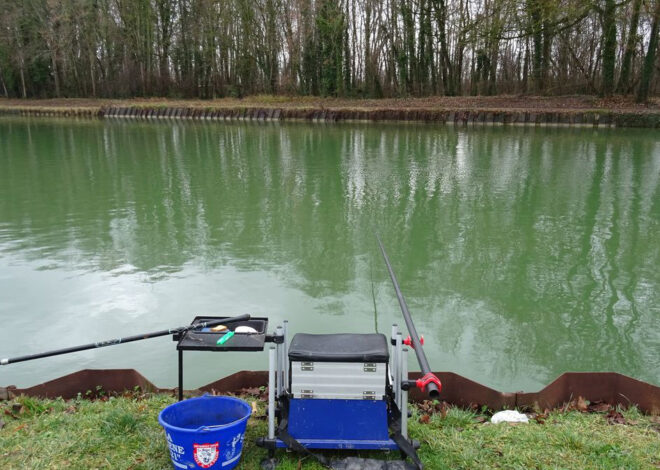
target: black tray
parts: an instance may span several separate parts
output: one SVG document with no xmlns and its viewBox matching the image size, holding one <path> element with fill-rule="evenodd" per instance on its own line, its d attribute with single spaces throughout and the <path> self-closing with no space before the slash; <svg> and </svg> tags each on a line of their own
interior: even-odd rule
<svg viewBox="0 0 660 470">
<path fill-rule="evenodd" d="M 221 351 L 263 351 L 268 323 L 268 317 L 253 317 L 248 320 L 231 323 L 227 325 L 228 329 L 232 331 L 239 326 L 248 326 L 253 328 L 258 332 L 253 334 L 241 333 L 236 333 L 227 342 L 222 345 L 216 345 L 217 341 L 226 334 L 226 331 L 220 332 L 212 332 L 207 329 L 192 331 L 188 331 L 174 340 L 178 339 L 177 350 Z M 229 317 L 198 316 L 193 320 L 192 325 L 198 324 L 205 321 L 215 321 L 224 319 Z"/>
</svg>

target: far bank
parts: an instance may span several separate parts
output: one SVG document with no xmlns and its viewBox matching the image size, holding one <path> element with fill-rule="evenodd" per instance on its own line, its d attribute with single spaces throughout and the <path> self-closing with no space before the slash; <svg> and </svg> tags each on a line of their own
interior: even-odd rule
<svg viewBox="0 0 660 470">
<path fill-rule="evenodd" d="M 167 119 L 269 121 L 299 121 L 322 122 L 352 121 L 369 122 L 389 121 L 434 123 L 445 125 L 507 125 L 589 127 L 619 127 L 660 128 L 660 106 L 655 100 L 645 105 L 636 104 L 631 98 L 621 97 L 606 99 L 590 96 L 541 97 L 536 96 L 511 95 L 491 97 L 443 97 L 371 100 L 295 97 L 258 96 L 241 99 L 193 100 L 177 100 L 162 98 L 118 100 L 100 99 L 0 100 L 0 115 L 52 116 L 113 119 Z"/>
</svg>

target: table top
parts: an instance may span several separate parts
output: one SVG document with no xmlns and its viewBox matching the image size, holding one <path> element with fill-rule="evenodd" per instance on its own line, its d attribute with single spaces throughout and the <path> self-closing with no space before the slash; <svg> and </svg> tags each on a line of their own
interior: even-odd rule
<svg viewBox="0 0 660 470">
<path fill-rule="evenodd" d="M 248 320 L 233 322 L 227 325 L 228 330 L 217 332 L 212 331 L 208 328 L 197 330 L 190 330 L 177 337 L 173 338 L 178 341 L 176 350 L 220 351 L 263 351 L 266 338 L 268 322 L 268 317 L 252 317 Z M 258 333 L 236 333 L 231 337 L 222 345 L 216 343 L 221 338 L 229 331 L 233 331 L 240 326 L 247 326 L 255 329 Z M 204 322 L 221 320 L 228 317 L 197 316 L 190 325 L 198 324 Z"/>
</svg>

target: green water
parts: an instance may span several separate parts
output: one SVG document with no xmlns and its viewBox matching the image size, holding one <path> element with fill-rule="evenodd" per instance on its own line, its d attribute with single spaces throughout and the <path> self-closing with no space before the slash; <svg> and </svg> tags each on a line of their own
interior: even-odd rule
<svg viewBox="0 0 660 470">
<path fill-rule="evenodd" d="M 425 334 L 427 354 L 434 370 L 450 370 L 504 391 L 539 389 L 564 371 L 615 371 L 660 384 L 660 136 L 654 131 L 529 128 L 463 128 L 405 125 L 158 123 L 3 119 L 0 127 L 0 358 L 188 324 L 195 315 L 251 313 L 270 317 L 271 328 L 288 318 L 293 332 L 389 332 L 392 322 L 403 322 L 372 232 L 379 230 L 420 331 Z M 176 384 L 176 346 L 168 337 L 1 367 L 0 385 L 29 385 L 84 368 L 136 368 L 161 387 Z M 239 369 L 267 369 L 267 353 L 189 353 L 186 357 L 186 386 L 199 386 Z"/>
</svg>

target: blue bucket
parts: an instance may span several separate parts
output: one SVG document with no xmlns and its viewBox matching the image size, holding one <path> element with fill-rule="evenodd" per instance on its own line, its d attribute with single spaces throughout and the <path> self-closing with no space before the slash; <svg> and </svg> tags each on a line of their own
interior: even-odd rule
<svg viewBox="0 0 660 470">
<path fill-rule="evenodd" d="M 161 411 L 158 418 L 165 431 L 172 462 L 175 468 L 188 469 L 232 469 L 237 465 L 240 459 L 247 421 L 252 411 L 248 402 L 233 397 L 205 395 L 172 404 Z"/>
</svg>

